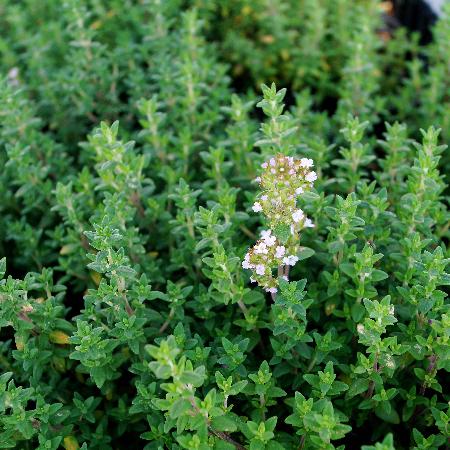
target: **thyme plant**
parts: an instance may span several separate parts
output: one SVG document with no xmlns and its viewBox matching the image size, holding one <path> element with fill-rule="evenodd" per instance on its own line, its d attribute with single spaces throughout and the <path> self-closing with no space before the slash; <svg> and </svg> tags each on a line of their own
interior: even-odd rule
<svg viewBox="0 0 450 450">
<path fill-rule="evenodd" d="M 449 251 L 448 177 L 450 162 L 447 154 L 449 97 L 449 4 L 433 29 L 434 41 L 425 48 L 403 29 L 384 35 L 379 1 L 302 1 L 50 0 L 45 2 L 0 0 L 0 444 L 0 448 L 68 450 L 157 449 L 275 450 L 280 449 L 440 449 L 450 445 L 450 310 L 447 298 Z"/>
</svg>

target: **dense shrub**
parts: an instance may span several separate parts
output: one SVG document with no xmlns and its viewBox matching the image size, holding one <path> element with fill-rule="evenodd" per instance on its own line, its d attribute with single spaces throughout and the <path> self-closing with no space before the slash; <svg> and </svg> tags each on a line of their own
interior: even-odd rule
<svg viewBox="0 0 450 450">
<path fill-rule="evenodd" d="M 427 48 L 401 28 L 391 35 L 384 31 L 379 1 L 115 0 L 22 1 L 0 0 L 0 197 L 0 401 L 0 448 L 79 449 L 234 449 L 438 449 L 449 445 L 450 310 L 446 299 L 449 223 L 447 182 L 450 160 L 444 153 L 449 128 L 450 6 L 433 29 L 434 41 Z"/>
</svg>

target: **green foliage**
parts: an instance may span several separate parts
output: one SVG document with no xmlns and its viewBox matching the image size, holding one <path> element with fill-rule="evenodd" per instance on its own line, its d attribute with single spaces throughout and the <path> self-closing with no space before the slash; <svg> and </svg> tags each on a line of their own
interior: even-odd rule
<svg viewBox="0 0 450 450">
<path fill-rule="evenodd" d="M 434 41 L 426 48 L 401 28 L 386 40 L 378 33 L 382 19 L 378 1 L 156 0 L 0 1 L 0 416 L 0 448 L 41 449 L 182 449 L 255 450 L 361 448 L 368 450 L 438 449 L 449 445 L 450 310 L 447 298 L 449 251 L 448 177 L 450 162 L 445 146 L 449 127 L 449 5 L 433 29 Z"/>
</svg>

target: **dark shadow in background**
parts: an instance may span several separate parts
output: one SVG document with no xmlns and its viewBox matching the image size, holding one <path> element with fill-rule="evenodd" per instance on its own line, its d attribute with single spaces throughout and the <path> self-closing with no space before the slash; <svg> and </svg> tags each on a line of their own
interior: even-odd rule
<svg viewBox="0 0 450 450">
<path fill-rule="evenodd" d="M 432 41 L 432 37 L 431 28 L 436 21 L 438 17 L 425 0 L 393 0 L 394 8 L 394 13 L 396 18 L 401 25 L 407 28 L 411 31 L 419 32 L 421 37 L 420 42 L 421 44 L 426 45 Z"/>
</svg>

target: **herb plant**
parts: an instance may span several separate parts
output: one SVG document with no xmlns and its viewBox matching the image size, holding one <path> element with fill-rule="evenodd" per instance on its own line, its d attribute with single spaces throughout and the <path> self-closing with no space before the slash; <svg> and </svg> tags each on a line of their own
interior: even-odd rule
<svg viewBox="0 0 450 450">
<path fill-rule="evenodd" d="M 0 0 L 0 348 L 0 448 L 37 449 L 268 449 L 440 449 L 450 445 L 450 311 L 447 297 L 449 252 L 448 159 L 450 5 L 433 28 L 434 41 L 425 48 L 402 28 L 386 37 L 379 1 L 298 1 L 75 0 L 13 3 Z"/>
</svg>

